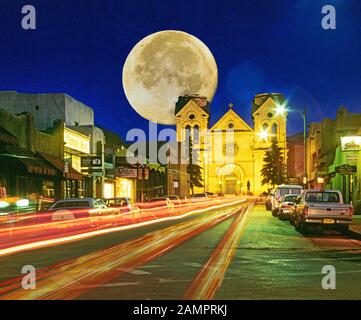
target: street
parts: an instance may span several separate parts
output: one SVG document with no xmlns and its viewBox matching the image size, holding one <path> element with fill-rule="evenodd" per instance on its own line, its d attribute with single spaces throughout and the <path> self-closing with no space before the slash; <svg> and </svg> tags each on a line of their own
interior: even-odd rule
<svg viewBox="0 0 361 320">
<path fill-rule="evenodd" d="M 276 218 L 260 204 L 248 201 L 219 208 L 211 207 L 206 211 L 195 213 L 177 220 L 161 221 L 157 223 L 100 235 L 68 243 L 20 252 L 0 257 L 0 299 L 204 299 L 361 299 L 361 241 L 340 234 L 335 231 L 316 232 L 306 236 L 299 233 L 287 222 Z M 36 289 L 23 289 L 20 284 L 24 275 L 20 273 L 24 265 L 35 266 L 37 274 Z M 336 268 L 336 290 L 323 290 L 321 283 L 324 276 L 321 272 L 325 264 Z"/>
</svg>

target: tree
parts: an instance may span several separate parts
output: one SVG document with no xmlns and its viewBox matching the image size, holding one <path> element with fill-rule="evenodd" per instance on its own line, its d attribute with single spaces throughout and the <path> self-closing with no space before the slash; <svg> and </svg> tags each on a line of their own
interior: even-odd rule
<svg viewBox="0 0 361 320">
<path fill-rule="evenodd" d="M 194 187 L 203 187 L 202 167 L 197 164 L 196 163 L 197 156 L 193 154 L 193 146 L 192 142 L 191 137 L 189 137 L 188 142 L 188 159 L 187 172 L 190 176 L 190 186 L 192 194 L 193 196 L 194 194 Z"/>
<path fill-rule="evenodd" d="M 276 138 L 272 139 L 272 144 L 269 150 L 267 150 L 265 156 L 264 161 L 265 163 L 261 171 L 262 177 L 262 184 L 270 184 L 273 186 L 282 184 L 286 182 L 287 178 L 284 162 L 284 158 L 282 153 L 282 149 L 279 146 Z"/>
</svg>

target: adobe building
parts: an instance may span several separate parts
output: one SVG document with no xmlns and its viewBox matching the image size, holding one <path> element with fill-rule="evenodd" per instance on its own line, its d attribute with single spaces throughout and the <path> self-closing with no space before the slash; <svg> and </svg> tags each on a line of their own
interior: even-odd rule
<svg viewBox="0 0 361 320">
<path fill-rule="evenodd" d="M 308 187 L 313 188 L 319 188 L 336 189 L 342 192 L 346 202 L 352 202 L 359 207 L 361 213 L 361 158 L 360 154 L 361 150 L 361 113 L 351 113 L 344 107 L 340 107 L 337 112 L 336 119 L 331 119 L 327 118 L 318 123 L 311 123 L 309 127 L 309 134 L 307 140 L 307 165 Z"/>
</svg>

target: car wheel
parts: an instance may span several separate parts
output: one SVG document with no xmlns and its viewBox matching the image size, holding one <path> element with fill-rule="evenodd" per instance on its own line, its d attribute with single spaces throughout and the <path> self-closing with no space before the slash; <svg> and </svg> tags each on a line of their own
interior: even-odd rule
<svg viewBox="0 0 361 320">
<path fill-rule="evenodd" d="M 276 210 L 272 210 L 272 215 L 275 217 L 277 217 L 277 211 Z"/>
<path fill-rule="evenodd" d="M 307 224 L 301 221 L 299 225 L 299 232 L 303 234 L 307 234 L 309 230 L 309 228 Z"/>
<path fill-rule="evenodd" d="M 291 215 L 289 222 L 291 225 L 294 225 L 294 220 L 292 216 Z"/>
</svg>

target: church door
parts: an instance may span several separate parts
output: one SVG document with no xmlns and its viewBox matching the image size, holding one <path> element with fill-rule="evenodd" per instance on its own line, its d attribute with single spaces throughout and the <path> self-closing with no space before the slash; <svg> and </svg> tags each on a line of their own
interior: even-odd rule
<svg viewBox="0 0 361 320">
<path fill-rule="evenodd" d="M 236 179 L 232 179 L 230 180 L 226 179 L 225 184 L 226 182 L 226 194 L 235 194 L 236 192 Z"/>
</svg>

